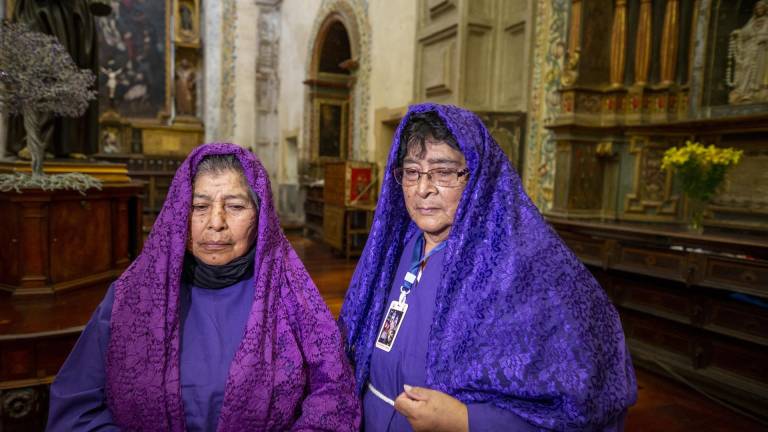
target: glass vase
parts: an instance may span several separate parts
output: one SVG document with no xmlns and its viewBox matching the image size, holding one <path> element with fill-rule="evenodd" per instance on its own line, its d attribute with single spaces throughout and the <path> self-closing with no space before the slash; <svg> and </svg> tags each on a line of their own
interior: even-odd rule
<svg viewBox="0 0 768 432">
<path fill-rule="evenodd" d="M 689 198 L 688 205 L 688 217 L 687 230 L 692 233 L 702 234 L 704 229 L 704 216 L 707 205 L 707 201 L 695 198 Z"/>
</svg>

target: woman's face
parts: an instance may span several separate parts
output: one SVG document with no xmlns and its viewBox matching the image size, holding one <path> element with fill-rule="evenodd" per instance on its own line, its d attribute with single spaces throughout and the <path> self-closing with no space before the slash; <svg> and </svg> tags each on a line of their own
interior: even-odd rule
<svg viewBox="0 0 768 432">
<path fill-rule="evenodd" d="M 442 187 L 435 184 L 422 174 L 417 183 L 413 185 L 408 185 L 403 182 L 403 191 L 405 204 L 411 218 L 419 228 L 430 236 L 433 241 L 441 242 L 446 239 L 450 231 L 461 196 L 466 185 L 465 177 L 461 177 L 457 187 Z M 403 161 L 403 168 L 410 168 L 425 172 L 438 168 L 450 169 L 460 171 L 466 168 L 466 160 L 462 153 L 444 142 L 427 139 L 425 143 L 426 150 L 423 155 L 419 155 L 419 146 L 410 147 Z"/>
<path fill-rule="evenodd" d="M 195 257 L 208 265 L 224 265 L 245 254 L 254 240 L 256 232 L 256 209 L 248 191 L 248 187 L 242 175 L 235 171 L 229 170 L 219 173 L 206 173 L 196 176 L 193 187 L 192 208 L 190 218 L 190 236 L 188 248 Z"/>
</svg>

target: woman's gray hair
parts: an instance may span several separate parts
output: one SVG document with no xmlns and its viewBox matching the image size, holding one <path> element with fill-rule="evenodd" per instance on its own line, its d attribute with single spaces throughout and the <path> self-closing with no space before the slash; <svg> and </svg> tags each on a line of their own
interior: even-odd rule
<svg viewBox="0 0 768 432">
<path fill-rule="evenodd" d="M 233 154 L 215 154 L 205 156 L 198 165 L 194 176 L 192 180 L 193 185 L 199 175 L 219 175 L 225 172 L 230 171 L 238 173 L 242 182 L 245 185 L 251 199 L 254 204 L 257 211 L 260 205 L 259 200 L 255 193 L 250 186 L 245 176 L 244 170 L 238 158 Z"/>
</svg>

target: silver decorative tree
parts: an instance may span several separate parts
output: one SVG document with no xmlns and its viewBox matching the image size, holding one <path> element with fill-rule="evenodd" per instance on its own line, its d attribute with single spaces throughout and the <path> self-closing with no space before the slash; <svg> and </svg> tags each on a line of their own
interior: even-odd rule
<svg viewBox="0 0 768 432">
<path fill-rule="evenodd" d="M 87 108 L 89 100 L 94 99 L 96 94 L 92 88 L 96 77 L 88 70 L 78 68 L 64 47 L 52 36 L 28 30 L 25 26 L 4 22 L 0 27 L 0 108 L 11 114 L 23 114 L 27 145 L 31 153 L 33 177 L 43 176 L 43 161 L 45 154 L 45 144 L 40 135 L 41 113 L 52 113 L 56 115 L 75 117 L 82 115 Z"/>
</svg>

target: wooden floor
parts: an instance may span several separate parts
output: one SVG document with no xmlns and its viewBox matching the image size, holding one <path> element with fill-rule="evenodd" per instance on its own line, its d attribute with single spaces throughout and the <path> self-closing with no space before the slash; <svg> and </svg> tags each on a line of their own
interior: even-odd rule
<svg viewBox="0 0 768 432">
<path fill-rule="evenodd" d="M 714 402 L 669 378 L 656 375 L 650 372 L 638 369 L 639 399 L 636 405 L 630 409 L 626 424 L 626 431 L 649 432 L 665 432 L 688 431 L 702 432 L 733 431 L 768 431 L 768 426 L 761 425 Z M 38 332 L 77 331 L 88 319 L 103 296 L 104 289 L 79 291 L 43 300 L 13 300 L 0 295 L 0 342 L 6 339 Z M 333 314 L 337 316 L 356 263 L 337 256 L 324 244 L 295 234 L 289 234 L 289 239 L 315 282 Z M 62 360 L 66 353 L 62 351 Z"/>
<path fill-rule="evenodd" d="M 636 370 L 638 382 L 638 402 L 630 409 L 626 423 L 626 432 L 681 432 L 685 431 L 706 432 L 733 432 L 768 431 L 768 426 L 759 424 L 720 405 L 667 377 L 663 377 L 641 369 Z M 302 237 L 297 234 L 289 234 L 288 237 L 322 294 L 333 314 L 337 316 L 347 287 L 355 267 L 355 260 L 349 261 L 338 257 L 326 246 L 319 242 Z"/>
</svg>

